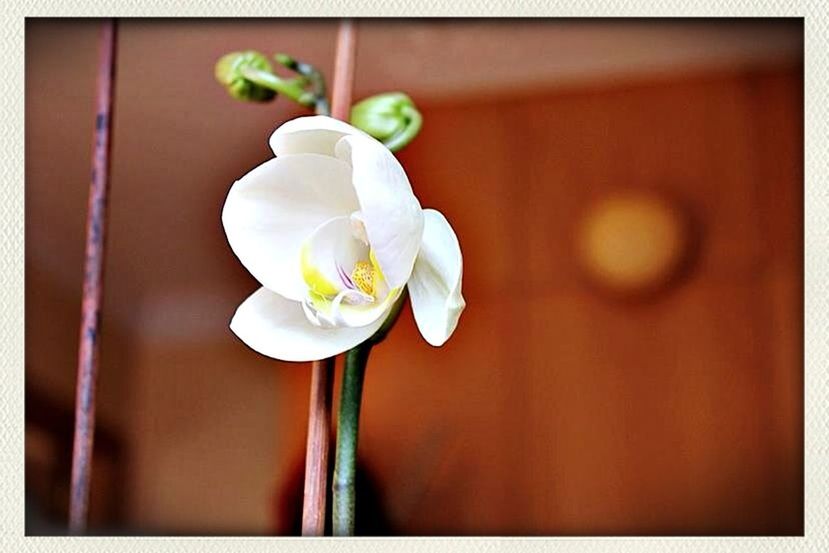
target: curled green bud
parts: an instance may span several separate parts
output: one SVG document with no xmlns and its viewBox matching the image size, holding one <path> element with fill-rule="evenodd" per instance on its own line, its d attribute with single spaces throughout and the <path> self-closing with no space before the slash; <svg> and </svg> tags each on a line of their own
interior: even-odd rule
<svg viewBox="0 0 829 553">
<path fill-rule="evenodd" d="M 274 59 L 281 65 L 293 71 L 299 72 L 300 63 L 292 57 L 286 54 L 282 53 L 274 53 Z"/>
<path fill-rule="evenodd" d="M 363 100 L 352 107 L 351 114 L 351 124 L 384 143 L 392 151 L 398 151 L 409 143 L 418 133 L 422 125 L 422 117 L 412 101 L 406 94 L 399 92 L 391 92 L 373 96 Z"/>
<path fill-rule="evenodd" d="M 216 64 L 214 74 L 218 82 L 225 86 L 232 97 L 240 100 L 258 102 L 266 102 L 272 100 L 276 95 L 276 91 L 254 82 L 244 75 L 245 69 L 266 73 L 272 73 L 271 65 L 265 56 L 255 51 L 249 50 L 241 52 L 232 52 L 221 57 Z"/>
</svg>

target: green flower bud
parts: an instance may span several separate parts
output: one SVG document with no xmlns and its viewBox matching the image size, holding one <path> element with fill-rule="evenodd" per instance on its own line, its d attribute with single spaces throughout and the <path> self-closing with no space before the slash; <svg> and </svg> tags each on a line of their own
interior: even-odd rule
<svg viewBox="0 0 829 553">
<path fill-rule="evenodd" d="M 214 74 L 218 82 L 225 86 L 232 97 L 240 100 L 258 102 L 266 102 L 271 100 L 276 96 L 276 92 L 253 82 L 242 75 L 243 68 L 249 68 L 264 72 L 271 73 L 273 68 L 265 56 L 255 51 L 250 50 L 241 52 L 232 52 L 221 57 L 216 64 Z"/>
<path fill-rule="evenodd" d="M 422 118 L 411 99 L 405 93 L 391 92 L 373 96 L 363 100 L 352 107 L 351 114 L 351 124 L 384 143 L 391 151 L 397 151 L 409 143 L 418 133 L 422 124 Z"/>
</svg>

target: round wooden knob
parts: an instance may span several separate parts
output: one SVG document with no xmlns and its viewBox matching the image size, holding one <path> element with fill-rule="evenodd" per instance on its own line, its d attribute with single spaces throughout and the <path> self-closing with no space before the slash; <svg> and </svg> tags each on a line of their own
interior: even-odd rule
<svg viewBox="0 0 829 553">
<path fill-rule="evenodd" d="M 592 280 L 614 291 L 628 294 L 650 291 L 665 285 L 674 274 L 689 249 L 688 230 L 682 212 L 668 200 L 659 196 L 640 193 L 602 199 L 587 212 L 577 232 L 578 249 L 582 264 Z"/>
</svg>

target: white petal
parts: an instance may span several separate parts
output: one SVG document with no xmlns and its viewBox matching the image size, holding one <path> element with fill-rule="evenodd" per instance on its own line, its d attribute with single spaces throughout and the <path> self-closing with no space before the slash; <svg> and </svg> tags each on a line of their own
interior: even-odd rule
<svg viewBox="0 0 829 553">
<path fill-rule="evenodd" d="M 352 181 L 360 203 L 361 215 L 372 251 L 387 282 L 392 289 L 402 287 L 408 280 L 420 245 L 423 232 L 423 212 L 403 168 L 391 152 L 379 142 L 369 137 L 353 135 L 344 137 L 337 143 L 336 150 L 337 157 L 348 162 L 353 168 Z"/>
<path fill-rule="evenodd" d="M 436 210 L 426 209 L 423 241 L 408 286 L 415 320 L 421 333 L 428 343 L 434 346 L 441 346 L 446 342 L 456 328 L 461 313 L 466 305 L 461 293 L 462 269 L 462 257 L 457 237 L 445 217 Z"/>
<path fill-rule="evenodd" d="M 268 161 L 254 169 L 233 185 L 229 192 L 223 209 L 222 220 L 230 246 L 242 263 L 261 284 L 273 291 L 295 300 L 301 300 L 305 295 L 306 287 L 302 280 L 299 263 L 301 244 L 317 226 L 335 216 L 348 215 L 359 206 L 353 189 L 348 165 L 334 158 L 315 154 L 284 155 Z"/>
<path fill-rule="evenodd" d="M 285 123 L 276 129 L 269 139 L 270 147 L 277 156 L 288 154 L 305 153 L 316 153 L 334 157 L 335 145 L 343 136 L 352 135 L 369 136 L 362 131 L 342 121 L 325 116 L 306 116 L 293 119 Z"/>
<path fill-rule="evenodd" d="M 361 343 L 373 335 L 382 324 L 382 318 L 371 325 L 357 328 L 322 328 L 314 326 L 307 320 L 300 303 L 285 298 L 265 288 L 260 288 L 243 302 L 237 310 L 230 324 L 231 330 L 249 347 L 266 356 L 285 361 L 308 361 L 327 358 L 343 352 Z"/>
</svg>

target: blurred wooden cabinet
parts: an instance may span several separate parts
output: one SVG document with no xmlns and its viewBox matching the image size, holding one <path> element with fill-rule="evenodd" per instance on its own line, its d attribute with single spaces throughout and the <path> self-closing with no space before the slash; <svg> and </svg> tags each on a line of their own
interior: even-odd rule
<svg viewBox="0 0 829 553">
<path fill-rule="evenodd" d="M 802 532 L 802 78 L 800 69 L 693 76 L 620 86 L 424 107 L 425 124 L 421 138 L 400 155 L 424 206 L 441 208 L 456 229 L 464 254 L 464 292 L 468 305 L 456 334 L 441 351 L 421 341 L 409 315 L 404 314 L 398 331 L 374 353 L 367 379 L 360 449 L 364 461 L 376 471 L 395 532 L 406 534 L 797 534 Z M 621 301 L 604 295 L 582 279 L 573 246 L 573 231 L 585 209 L 598 198 L 625 190 L 651 190 L 672 196 L 693 220 L 698 250 L 683 279 L 647 301 Z M 285 428 L 302 419 L 302 403 L 293 414 L 282 417 Z M 307 384 L 301 376 L 290 394 L 301 394 Z"/>
</svg>

